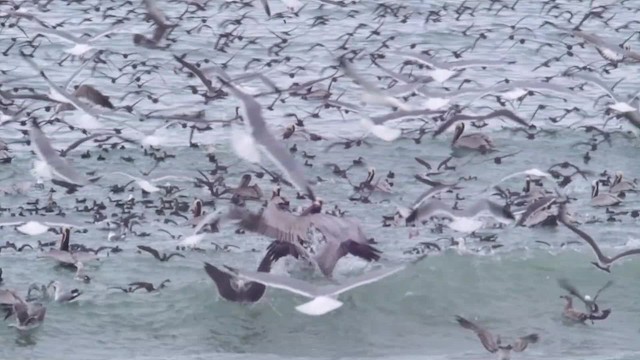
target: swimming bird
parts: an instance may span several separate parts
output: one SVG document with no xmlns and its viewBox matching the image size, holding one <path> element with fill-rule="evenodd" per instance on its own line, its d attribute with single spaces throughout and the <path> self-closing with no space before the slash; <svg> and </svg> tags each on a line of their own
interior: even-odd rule
<svg viewBox="0 0 640 360">
<path fill-rule="evenodd" d="M 261 283 L 265 285 L 289 291 L 313 299 L 313 300 L 304 304 L 296 306 L 296 310 L 305 314 L 315 316 L 323 315 L 336 309 L 344 304 L 337 299 L 338 295 L 354 288 L 375 282 L 401 271 L 407 268 L 407 263 L 402 265 L 379 269 L 370 271 L 358 276 L 347 279 L 338 285 L 333 284 L 331 285 L 317 286 L 308 282 L 289 277 L 261 272 L 253 272 L 240 270 L 225 266 L 230 272 L 239 277 L 244 279 Z M 424 258 L 424 255 L 412 263 L 412 264 Z"/>
<path fill-rule="evenodd" d="M 494 353 L 498 353 L 498 360 L 509 360 L 511 351 L 520 352 L 524 351 L 528 346 L 530 344 L 534 344 L 538 342 L 539 338 L 538 334 L 534 333 L 519 338 L 514 342 L 505 346 L 502 345 L 500 336 L 495 337 L 492 333 L 487 330 L 460 316 L 456 316 L 456 321 L 464 328 L 474 331 L 487 351 Z"/>
<path fill-rule="evenodd" d="M 165 262 L 169 260 L 174 256 L 176 256 L 184 258 L 185 256 L 179 253 L 174 252 L 174 253 L 169 254 L 163 253 L 161 256 L 157 249 L 155 249 L 145 245 L 138 245 L 137 248 L 141 250 L 149 253 L 152 255 L 157 259 L 162 262 Z"/>
<path fill-rule="evenodd" d="M 40 257 L 46 257 L 51 258 L 59 262 L 62 266 L 78 270 L 78 264 L 82 264 L 99 258 L 96 254 L 80 250 L 76 251 L 72 251 L 69 243 L 70 239 L 70 229 L 66 227 L 61 230 L 62 235 L 58 249 L 51 249 L 42 255 L 37 256 Z M 81 269 L 83 265 L 79 265 Z"/>
<path fill-rule="evenodd" d="M 205 262 L 204 265 L 204 270 L 215 283 L 221 297 L 229 301 L 243 303 L 253 303 L 259 301 L 263 296 L 266 290 L 266 286 L 260 282 L 246 281 L 226 271 L 221 270 L 215 266 Z M 302 256 L 295 245 L 288 242 L 275 240 L 268 246 L 267 251 L 257 268 L 257 272 L 269 273 L 271 269 L 271 266 L 283 256 L 291 255 L 297 258 Z"/>
<path fill-rule="evenodd" d="M 592 184 L 592 188 L 591 205 L 595 207 L 606 207 L 619 205 L 623 200 L 613 194 L 609 193 L 599 193 L 600 180 L 594 180 Z"/>
<path fill-rule="evenodd" d="M 67 32 L 50 27 L 46 28 L 45 27 L 35 30 L 40 34 L 52 35 L 75 45 L 73 47 L 63 50 L 68 54 L 76 56 L 81 56 L 95 48 L 92 43 L 97 40 L 108 35 L 122 31 L 123 26 L 110 26 L 109 29 L 98 34 L 89 39 L 78 38 Z"/>
<path fill-rule="evenodd" d="M 561 204 L 559 208 L 559 216 L 558 220 L 569 229 L 578 235 L 590 245 L 597 257 L 597 262 L 592 262 L 592 264 L 603 271 L 610 272 L 610 268 L 616 260 L 618 260 L 626 256 L 640 254 L 640 248 L 628 250 L 611 257 L 604 255 L 593 238 L 568 221 L 566 211 L 565 204 Z"/>
<path fill-rule="evenodd" d="M 58 281 L 53 281 L 48 285 L 54 289 L 54 301 L 58 302 L 65 303 L 71 302 L 77 299 L 83 293 L 79 289 L 75 288 L 67 292 L 63 291 L 62 284 Z"/>
<path fill-rule="evenodd" d="M 464 123 L 460 123 L 456 125 L 454 136 L 452 140 L 451 145 L 454 149 L 479 151 L 480 153 L 484 154 L 494 149 L 494 144 L 490 138 L 487 135 L 479 133 L 474 133 L 463 135 L 465 127 Z"/>
<path fill-rule="evenodd" d="M 615 194 L 621 192 L 626 191 L 635 190 L 637 184 L 633 181 L 630 181 L 623 178 L 623 171 L 616 171 L 614 179 L 609 188 L 609 193 Z"/>
<path fill-rule="evenodd" d="M 597 299 L 601 292 L 605 290 L 613 284 L 613 280 L 610 280 L 598 290 L 593 298 L 588 295 L 582 295 L 574 286 L 569 283 L 567 279 L 558 279 L 559 286 L 565 290 L 570 294 L 576 297 L 582 301 L 585 305 L 589 316 L 594 315 L 597 320 L 603 319 L 607 317 L 611 309 L 603 310 L 601 313 L 599 307 L 596 303 Z"/>
<path fill-rule="evenodd" d="M 354 219 L 346 217 L 338 217 L 321 213 L 313 213 L 297 216 L 287 211 L 281 210 L 280 206 L 283 201 L 281 197 L 275 197 L 268 202 L 267 206 L 258 213 L 253 213 L 246 208 L 233 207 L 226 216 L 230 219 L 240 220 L 239 224 L 242 228 L 268 236 L 274 239 L 285 241 L 299 245 L 311 243 L 307 232 L 312 226 L 320 232 L 326 241 L 320 247 L 319 251 L 311 257 L 321 271 L 326 277 L 330 277 L 338 261 L 348 253 L 368 261 L 377 261 L 380 257 L 380 251 L 369 244 L 369 240 L 365 235 L 359 223 Z"/>
</svg>

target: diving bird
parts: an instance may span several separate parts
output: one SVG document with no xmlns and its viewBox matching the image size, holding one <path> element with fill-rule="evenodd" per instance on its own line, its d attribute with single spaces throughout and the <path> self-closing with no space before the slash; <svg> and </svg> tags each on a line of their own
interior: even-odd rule
<svg viewBox="0 0 640 360">
<path fill-rule="evenodd" d="M 456 316 L 456 321 L 464 328 L 474 331 L 487 351 L 491 353 L 498 353 L 498 360 L 509 360 L 511 351 L 520 352 L 524 351 L 528 346 L 530 344 L 534 344 L 538 342 L 539 338 L 538 334 L 534 333 L 519 338 L 514 342 L 505 346 L 502 344 L 500 336 L 495 337 L 491 332 L 460 316 Z"/>
</svg>

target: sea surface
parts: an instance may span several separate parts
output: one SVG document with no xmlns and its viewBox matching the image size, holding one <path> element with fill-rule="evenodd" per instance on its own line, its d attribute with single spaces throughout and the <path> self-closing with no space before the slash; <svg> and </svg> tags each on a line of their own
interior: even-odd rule
<svg viewBox="0 0 640 360">
<path fill-rule="evenodd" d="M 248 306 L 224 301 L 203 269 L 203 262 L 254 270 L 270 240 L 256 234 L 238 234 L 233 223 L 208 236 L 199 246 L 206 251 L 183 251 L 184 257 L 161 262 L 135 248 L 144 243 L 164 252 L 173 252 L 180 241 L 159 230 L 186 237 L 192 230 L 180 216 L 158 216 L 138 205 L 145 218 L 134 230 L 152 234 L 143 238 L 130 233 L 123 242 L 109 243 L 107 230 L 94 222 L 91 214 L 74 212 L 78 198 L 105 202 L 111 219 L 121 215 L 110 200 L 143 197 L 139 187 L 131 183 L 123 193 L 111 193 L 111 185 L 129 181 L 116 171 L 138 176 L 155 165 L 138 144 L 102 151 L 90 140 L 66 155 L 78 172 L 93 172 L 103 178 L 71 195 L 33 172 L 35 157 L 22 132 L 29 124 L 11 123 L 0 127 L 0 138 L 10 144 L 12 163 L 0 166 L 0 220 L 10 218 L 36 199 L 42 207 L 51 197 L 73 221 L 85 223 L 88 232 L 72 231 L 71 242 L 88 246 L 117 245 L 124 250 L 87 265 L 90 284 L 75 281 L 73 272 L 58 268 L 38 250 L 0 251 L 5 287 L 25 294 L 30 284 L 59 280 L 66 289 L 77 288 L 84 292 L 74 304 L 47 303 L 46 322 L 36 332 L 23 337 L 0 321 L 0 359 L 433 359 L 491 359 L 475 335 L 454 322 L 458 314 L 486 327 L 507 341 L 535 331 L 541 338 L 514 359 L 640 359 L 640 259 L 630 257 L 615 263 L 610 274 L 593 267 L 594 252 L 566 227 L 530 228 L 488 224 L 476 234 L 495 234 L 500 247 L 430 221 L 417 227 L 382 226 L 383 215 L 393 215 L 399 206 L 408 206 L 429 187 L 414 178 L 429 171 L 413 159 L 418 156 L 435 167 L 450 156 L 453 127 L 435 139 L 429 134 L 415 142 L 422 121 L 396 122 L 389 126 L 403 129 L 404 136 L 390 143 L 369 135 L 360 147 L 329 146 L 334 142 L 365 136 L 357 114 L 324 109 L 312 117 L 322 102 L 289 97 L 267 109 L 276 96 L 259 96 L 269 128 L 278 137 L 295 120 L 285 114 L 294 113 L 304 119 L 306 130 L 325 137 L 319 142 L 297 134 L 281 143 L 288 148 L 297 147 L 294 157 L 303 164 L 302 151 L 316 156 L 304 169 L 328 211 L 336 206 L 358 219 L 383 253 L 380 263 L 368 264 L 349 255 L 339 262 L 334 275 L 337 281 L 374 268 L 404 263 L 417 257 L 410 251 L 423 241 L 434 241 L 444 248 L 396 275 L 340 295 L 344 307 L 321 317 L 306 316 L 293 309 L 308 299 L 272 288 L 259 303 Z M 98 88 L 120 107 L 142 99 L 135 108 L 138 115 L 161 109 L 154 116 L 191 113 L 203 109 L 207 120 L 233 119 L 239 102 L 231 97 L 206 103 L 186 86 L 204 87 L 196 78 L 188 78 L 171 55 L 187 54 L 187 62 L 227 63 L 226 72 L 234 76 L 261 71 L 281 88 L 329 74 L 344 40 L 338 38 L 361 23 L 370 24 L 349 41 L 348 49 L 365 49 L 353 66 L 373 82 L 379 74 L 367 57 L 392 35 L 379 62 L 398 72 L 403 59 L 393 53 L 398 49 L 411 52 L 430 49 L 441 59 L 454 59 L 448 51 L 472 45 L 476 37 L 460 35 L 472 23 L 474 35 L 487 28 L 487 37 L 461 59 L 515 60 L 517 64 L 466 70 L 460 78 L 433 87 L 434 91 L 455 90 L 464 77 L 478 82 L 463 87 L 486 87 L 504 79 L 527 80 L 555 75 L 574 65 L 605 64 L 591 44 L 547 67 L 532 71 L 536 65 L 567 50 L 558 42 L 577 43 L 551 27 L 539 27 L 545 19 L 572 28 L 589 8 L 588 1 L 554 1 L 562 10 L 542 9 L 542 1 L 519 1 L 514 10 L 488 11 L 489 1 L 464 1 L 476 12 L 458 17 L 454 10 L 463 2 L 450 1 L 439 22 L 424 22 L 428 13 L 442 8 L 441 2 L 403 1 L 398 16 L 376 17 L 379 1 L 360 1 L 343 8 L 309 1 L 296 17 L 279 1 L 270 1 L 272 14 L 285 13 L 269 20 L 257 0 L 249 7 L 210 1 L 205 10 L 177 19 L 186 9 L 185 2 L 156 1 L 169 19 L 180 24 L 171 36 L 179 39 L 167 49 L 152 50 L 133 46 L 132 33 L 152 34 L 152 24 L 144 21 L 145 6 L 135 1 L 109 13 L 130 18 L 119 32 L 91 43 L 97 48 L 132 54 L 125 59 L 119 54 L 104 55 L 110 63 L 86 67 L 75 80 Z M 482 197 L 500 201 L 489 187 L 509 174 L 534 168 L 545 171 L 553 164 L 567 161 L 595 172 L 586 180 L 577 175 L 562 191 L 574 200 L 568 205 L 580 228 L 593 236 L 607 255 L 640 245 L 637 216 L 607 214 L 607 209 L 590 207 L 591 183 L 603 172 L 623 171 L 628 180 L 640 175 L 640 145 L 635 130 L 624 118 L 606 121 L 606 129 L 623 130 L 593 148 L 583 125 L 605 126 L 606 101 L 594 102 L 605 91 L 589 83 L 565 98 L 538 94 L 505 106 L 545 131 L 530 139 L 514 124 L 493 118 L 480 130 L 467 124 L 467 131 L 482 132 L 492 137 L 498 152 L 455 157 L 449 164 L 457 168 L 431 177 L 440 181 L 460 181 L 460 207 Z M 140 139 L 154 133 L 163 152 L 176 156 L 160 163 L 149 177 L 176 175 L 194 178 L 214 168 L 207 154 L 214 154 L 220 165 L 228 165 L 224 183 L 233 186 L 248 172 L 268 197 L 275 185 L 267 175 L 260 179 L 251 173 L 262 169 L 238 157 L 230 146 L 231 128 L 212 123 L 210 131 L 195 132 L 193 140 L 199 147 L 189 147 L 189 129 L 176 126 L 152 132 L 164 124 L 163 119 L 132 116 L 121 110 L 109 115 L 124 123 L 122 135 Z M 120 2 L 55 1 L 43 10 L 25 3 L 21 9 L 50 24 L 67 21 L 61 29 L 76 35 L 105 31 L 116 18 L 103 18 L 101 11 Z M 615 283 L 599 297 L 599 307 L 613 309 L 609 318 L 591 325 L 567 325 L 561 318 L 564 301 L 556 279 L 567 278 L 580 290 L 591 295 L 610 279 Z M 53 36 L 40 39 L 34 60 L 55 83 L 63 84 L 81 63 L 77 58 L 58 65 L 70 44 Z M 366 203 L 350 200 L 354 186 L 331 172 L 328 162 L 346 168 L 362 156 L 366 165 L 348 170 L 351 184 L 364 181 L 370 167 L 380 179 L 394 172 L 392 193 L 375 192 Z M 0 70 L 16 69 L 0 76 L 1 90 L 24 85 L 46 94 L 48 85 L 12 50 L 0 58 Z M 629 1 L 611 5 L 604 18 L 616 14 L 606 27 L 600 19 L 586 22 L 583 29 L 620 43 L 639 28 L 636 24 L 616 32 L 612 29 L 638 17 Z M 640 64 L 620 64 L 601 78 L 610 86 L 622 79 L 614 91 L 624 99 L 639 90 Z M 139 93 L 123 97 L 127 91 L 139 89 L 128 74 L 114 83 L 100 73 L 117 76 L 121 67 L 132 59 L 159 66 L 157 72 L 141 75 L 142 88 L 160 99 L 155 103 Z M 20 41 L 35 36 L 40 26 L 23 18 L 19 27 L 0 28 L 0 52 L 16 38 Z M 30 237 L 5 226 L 0 232 L 0 243 L 35 244 L 60 238 L 51 232 Z M 64 148 L 83 135 L 62 125 L 48 125 L 43 129 L 56 149 Z M 332 98 L 359 104 L 362 89 L 343 76 L 332 87 Z M 158 282 L 172 280 L 159 292 L 128 294 L 108 288 L 136 281 Z M 189 182 L 170 182 L 184 189 L 173 196 L 180 201 L 211 200 L 211 194 Z M 222 52 L 214 48 L 219 35 L 238 26 L 243 37 Z M 483 114 L 500 107 L 493 98 L 474 99 L 475 95 L 461 101 L 473 101 L 474 113 Z M 534 31 L 519 31 L 515 37 L 530 39 L 510 49 L 509 26 L 519 21 Z M 615 211 L 640 210 L 639 196 L 631 191 Z M 17 101 L 41 120 L 52 117 L 31 100 Z M 278 55 L 268 54 L 267 47 L 279 41 L 274 34 L 287 37 L 290 44 Z M 309 200 L 296 200 L 296 190 L 282 185 L 282 193 L 296 206 L 307 207 Z M 298 274 L 290 258 L 279 262 L 273 272 Z M 501 183 L 504 188 L 522 192 L 523 176 Z M 447 247 L 451 239 L 466 237 L 466 251 Z M 84 121 L 78 112 L 65 112 L 64 119 L 77 126 Z M 260 69 L 268 60 L 290 56 L 290 62 Z M 573 107 L 580 108 L 556 124 L 548 120 Z M 581 84 L 576 79 L 556 78 L 553 83 L 568 86 Z M 256 93 L 267 90 L 259 81 L 243 85 Z M 206 212 L 226 206 L 227 200 L 215 199 Z M 327 25 L 309 27 L 319 15 L 328 18 Z M 228 251 L 217 251 L 211 243 L 236 245 Z M 382 106 L 371 106 L 371 115 L 391 111 Z M 271 170 L 278 170 L 265 155 L 260 164 Z M 241 25 L 221 23 L 247 14 Z M 211 28 L 185 33 L 203 21 Z M 536 51 L 540 41 L 551 41 L 556 45 Z M 442 194 L 442 201 L 454 204 L 455 194 Z M 497 165 L 494 157 L 517 152 Z M 568 14 L 556 16 L 564 9 L 576 14 L 567 25 Z M 371 30 L 384 22 L 379 35 L 368 36 Z M 288 74 L 297 66 L 303 67 L 293 79 Z M 637 35 L 628 44 L 640 49 Z M 146 195 L 157 203 L 161 192 Z M 173 219 L 177 224 L 163 224 L 164 217 Z M 244 69 L 251 58 L 262 59 Z M 539 104 L 547 105 L 531 119 Z M 317 274 L 308 281 L 324 282 Z M 575 239 L 581 243 L 560 246 Z M 318 41 L 322 46 L 309 50 Z"/>
</svg>

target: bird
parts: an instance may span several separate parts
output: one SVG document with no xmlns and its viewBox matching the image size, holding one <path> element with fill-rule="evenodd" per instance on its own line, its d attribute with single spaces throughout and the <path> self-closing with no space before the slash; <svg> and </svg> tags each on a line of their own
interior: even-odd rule
<svg viewBox="0 0 640 360">
<path fill-rule="evenodd" d="M 54 289 L 54 301 L 64 303 L 68 303 L 73 301 L 77 299 L 83 293 L 78 289 L 73 289 L 67 292 L 63 291 L 62 286 L 59 281 L 53 281 L 48 285 Z"/>
<path fill-rule="evenodd" d="M 586 313 L 578 311 L 573 308 L 573 304 L 572 297 L 568 295 L 563 295 L 559 297 L 566 300 L 565 306 L 562 314 L 564 319 L 573 322 L 580 323 L 584 323 L 588 320 L 602 320 L 606 319 L 609 315 L 611 311 L 610 309 L 603 310 L 601 314 Z"/>
<path fill-rule="evenodd" d="M 485 349 L 491 353 L 498 353 L 498 360 L 509 360 L 511 351 L 520 352 L 524 351 L 528 346 L 530 344 L 534 344 L 538 342 L 539 338 L 538 334 L 534 333 L 519 338 L 514 342 L 503 347 L 500 336 L 494 339 L 494 335 L 491 332 L 460 316 L 456 316 L 456 320 L 463 328 L 471 330 L 477 335 Z"/>
<path fill-rule="evenodd" d="M 640 248 L 628 250 L 611 257 L 604 255 L 598 245 L 592 237 L 568 221 L 566 211 L 565 205 L 561 203 L 559 210 L 559 221 L 573 232 L 579 236 L 590 245 L 597 257 L 597 262 L 590 262 L 599 269 L 610 273 L 610 268 L 615 261 L 627 256 L 640 254 Z"/>
<path fill-rule="evenodd" d="M 266 286 L 262 283 L 250 281 L 246 281 L 209 263 L 205 262 L 204 269 L 207 274 L 214 282 L 221 297 L 229 301 L 241 303 L 245 304 L 258 302 L 263 296 L 266 290 Z M 297 258 L 304 255 L 297 253 L 297 249 L 293 244 L 283 241 L 275 240 L 268 246 L 267 251 L 258 266 L 257 271 L 267 273 L 271 271 L 271 266 L 282 257 L 291 254 Z"/>
<path fill-rule="evenodd" d="M 248 280 L 261 283 L 265 285 L 289 291 L 313 299 L 301 305 L 296 306 L 296 310 L 307 315 L 315 316 L 319 316 L 335 310 L 344 304 L 337 299 L 337 295 L 363 285 L 373 283 L 406 269 L 408 265 L 407 264 L 393 266 L 365 272 L 364 274 L 347 279 L 340 284 L 335 284 L 319 286 L 294 278 L 262 272 L 253 272 L 241 270 L 227 266 L 226 269 L 236 276 Z M 409 264 L 415 264 L 426 256 L 422 256 L 410 263 Z"/>
<path fill-rule="evenodd" d="M 625 180 L 623 177 L 623 171 L 616 171 L 614 179 L 609 188 L 609 193 L 613 194 L 625 191 L 635 190 L 637 184 L 633 181 Z"/>
<path fill-rule="evenodd" d="M 619 205 L 623 200 L 613 194 L 609 193 L 600 193 L 599 188 L 600 180 L 594 180 L 592 186 L 591 205 L 595 207 L 606 207 Z"/>
<path fill-rule="evenodd" d="M 29 332 L 41 326 L 44 321 L 46 314 L 46 307 L 39 303 L 30 304 L 26 302 L 18 295 L 12 291 L 5 291 L 5 294 L 0 294 L 0 302 L 6 303 L 8 297 L 12 306 L 5 319 L 15 313 L 16 319 L 15 324 L 9 324 L 9 326 L 15 328 L 22 333 Z"/>
<path fill-rule="evenodd" d="M 170 283 L 170 279 L 166 279 L 159 284 L 156 288 L 152 283 L 139 281 L 141 282 L 133 282 L 128 285 L 130 290 L 129 292 L 134 292 L 139 289 L 144 289 L 148 292 L 152 292 L 157 291 L 166 287 L 166 283 Z"/>
<path fill-rule="evenodd" d="M 162 262 L 165 262 L 169 260 L 174 256 L 176 256 L 184 258 L 185 256 L 179 253 L 174 252 L 169 254 L 163 253 L 162 255 L 155 249 L 145 245 L 138 245 L 137 248 L 141 250 L 149 253 L 155 257 L 153 258 L 155 258 Z"/>
</svg>

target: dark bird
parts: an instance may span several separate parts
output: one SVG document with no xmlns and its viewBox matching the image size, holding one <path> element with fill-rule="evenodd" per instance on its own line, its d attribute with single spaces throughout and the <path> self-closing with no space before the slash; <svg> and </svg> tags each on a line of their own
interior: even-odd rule
<svg viewBox="0 0 640 360">
<path fill-rule="evenodd" d="M 226 271 L 221 270 L 215 266 L 205 262 L 204 269 L 209 276 L 215 283 L 219 293 L 223 298 L 229 301 L 243 303 L 253 303 L 259 301 L 266 291 L 266 286 L 260 283 L 251 281 L 246 282 L 231 274 Z M 267 248 L 267 252 L 259 264 L 257 272 L 270 272 L 272 265 L 279 259 L 284 256 L 290 255 L 298 258 L 303 255 L 298 252 L 298 248 L 290 242 L 274 240 Z"/>
<path fill-rule="evenodd" d="M 157 259 L 162 262 L 166 262 L 174 256 L 178 256 L 184 258 L 185 256 L 179 253 L 174 253 L 176 252 L 169 254 L 163 253 L 162 255 L 155 249 L 145 245 L 140 245 L 136 247 L 141 250 L 149 253 L 152 255 Z"/>
</svg>

